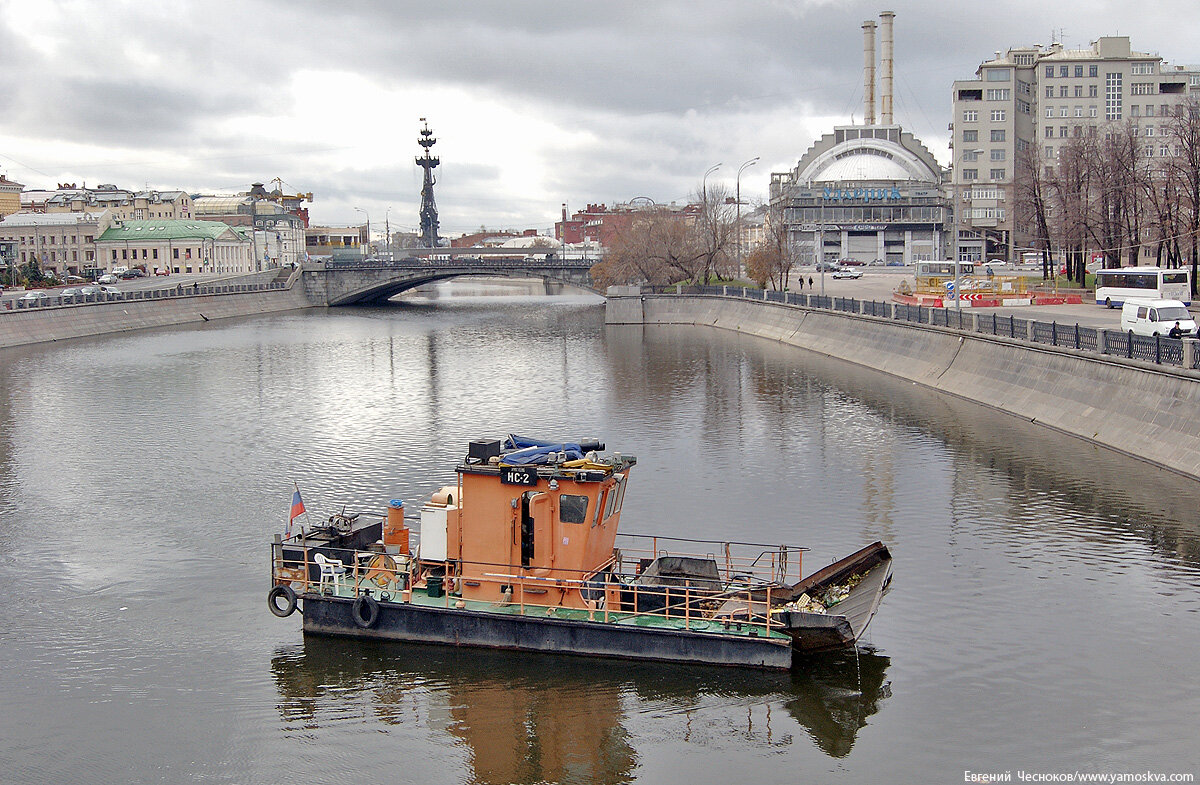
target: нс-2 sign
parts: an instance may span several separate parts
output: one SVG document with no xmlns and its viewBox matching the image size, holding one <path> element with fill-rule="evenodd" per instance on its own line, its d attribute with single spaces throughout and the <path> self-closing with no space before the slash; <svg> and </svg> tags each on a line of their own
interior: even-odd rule
<svg viewBox="0 0 1200 785">
<path fill-rule="evenodd" d="M 517 467 L 505 467 L 501 469 L 501 480 L 502 484 L 529 486 L 536 486 L 538 482 L 537 468 L 528 466 L 519 466 Z"/>
</svg>

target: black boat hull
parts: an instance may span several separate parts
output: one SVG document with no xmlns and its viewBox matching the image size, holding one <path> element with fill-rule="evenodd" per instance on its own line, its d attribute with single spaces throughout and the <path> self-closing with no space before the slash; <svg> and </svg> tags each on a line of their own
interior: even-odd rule
<svg viewBox="0 0 1200 785">
<path fill-rule="evenodd" d="M 594 622 L 544 618 L 425 606 L 407 603 L 379 602 L 379 613 L 372 626 L 364 628 L 356 621 L 351 598 L 306 594 L 301 597 L 304 633 L 477 647 L 563 653 L 616 658 L 785 670 L 792 666 L 792 649 L 789 640 L 701 632 L 683 629 L 656 629 Z"/>
</svg>

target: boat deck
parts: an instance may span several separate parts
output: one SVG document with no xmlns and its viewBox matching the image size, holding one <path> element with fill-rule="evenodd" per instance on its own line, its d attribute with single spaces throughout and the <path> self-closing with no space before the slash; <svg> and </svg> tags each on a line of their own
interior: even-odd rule
<svg viewBox="0 0 1200 785">
<path fill-rule="evenodd" d="M 702 614 L 664 615 L 660 612 L 644 612 L 610 611 L 603 608 L 591 610 L 517 603 L 502 603 L 464 599 L 454 593 L 443 593 L 439 596 L 430 596 L 427 586 L 418 585 L 410 591 L 401 592 L 398 597 L 394 592 L 381 592 L 377 586 L 364 579 L 356 585 L 354 579 L 347 579 L 335 586 L 326 585 L 322 595 L 351 599 L 367 591 L 382 603 L 409 604 L 429 608 L 437 608 L 516 616 L 535 616 L 541 618 L 665 630 L 684 630 L 692 632 L 726 635 L 736 637 L 767 638 L 789 641 L 791 637 L 777 629 L 768 629 L 766 624 L 732 620 L 728 622 L 706 618 Z"/>
</svg>

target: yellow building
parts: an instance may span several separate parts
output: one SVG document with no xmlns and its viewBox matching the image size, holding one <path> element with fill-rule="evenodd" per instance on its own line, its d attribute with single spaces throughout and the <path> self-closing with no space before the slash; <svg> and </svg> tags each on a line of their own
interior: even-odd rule
<svg viewBox="0 0 1200 785">
<path fill-rule="evenodd" d="M 22 184 L 8 180 L 6 176 L 0 174 L 0 220 L 4 217 L 20 211 L 21 207 L 20 195 L 24 187 Z"/>
</svg>

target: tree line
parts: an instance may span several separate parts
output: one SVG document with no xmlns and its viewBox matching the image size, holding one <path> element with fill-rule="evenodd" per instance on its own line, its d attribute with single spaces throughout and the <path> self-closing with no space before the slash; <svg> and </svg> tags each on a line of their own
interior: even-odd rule
<svg viewBox="0 0 1200 785">
<path fill-rule="evenodd" d="M 1142 134 L 1144 118 L 1133 118 L 1098 128 L 1091 126 L 1068 139 L 1053 160 L 1046 158 L 1039 143 L 1032 143 L 1018 154 L 1016 177 L 1015 224 L 1032 228 L 1034 247 L 1042 251 L 1043 271 L 1048 277 L 1055 268 L 1055 254 L 1059 252 L 1069 280 L 1083 282 L 1089 253 L 1096 250 L 1104 255 L 1104 267 L 1151 265 L 1191 268 L 1192 293 L 1196 294 L 1198 266 L 1200 262 L 1200 101 L 1193 97 L 1177 106 L 1175 114 L 1150 121 L 1161 133 L 1151 138 Z"/>
</svg>

